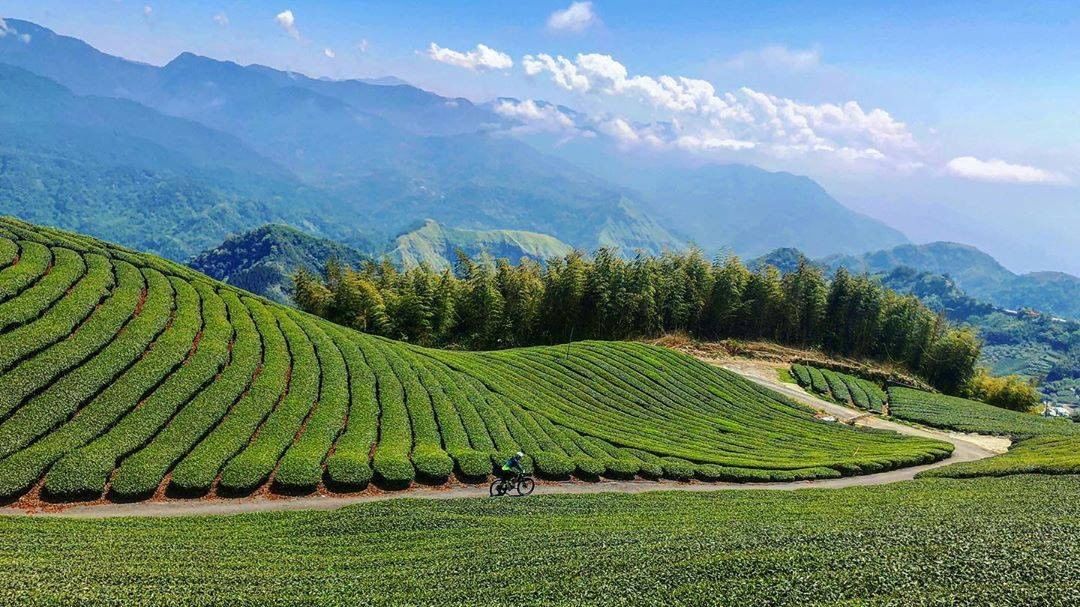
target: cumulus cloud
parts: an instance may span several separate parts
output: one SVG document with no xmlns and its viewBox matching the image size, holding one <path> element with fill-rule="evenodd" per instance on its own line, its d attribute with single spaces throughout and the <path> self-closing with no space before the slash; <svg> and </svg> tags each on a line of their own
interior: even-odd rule
<svg viewBox="0 0 1080 607">
<path fill-rule="evenodd" d="M 368 39 L 364 38 L 359 41 L 356 45 L 356 49 L 361 53 L 366 53 L 369 49 L 370 45 Z"/>
<path fill-rule="evenodd" d="M 580 133 L 573 119 L 554 105 L 545 103 L 538 103 L 534 100 L 528 99 L 521 101 L 510 99 L 502 99 L 494 104 L 493 109 L 499 115 L 519 123 L 512 131 L 520 133 L 528 133 L 545 132 L 573 136 Z"/>
<path fill-rule="evenodd" d="M 581 32 L 593 25 L 598 21 L 592 2 L 586 1 L 575 1 L 566 8 L 552 13 L 547 20 L 548 28 L 558 31 Z"/>
<path fill-rule="evenodd" d="M 333 49 L 326 47 L 328 48 L 324 48 L 323 53 L 325 57 L 332 59 L 336 58 L 336 54 L 333 50 Z"/>
<path fill-rule="evenodd" d="M 301 35 L 296 25 L 295 17 L 291 9 L 286 9 L 276 15 L 275 20 L 280 27 L 291 37 L 297 40 L 301 40 Z"/>
<path fill-rule="evenodd" d="M 501 70 L 512 68 L 514 63 L 509 55 L 491 48 L 483 44 L 478 44 L 475 49 L 465 52 L 456 51 L 448 48 L 441 47 L 432 41 L 427 51 L 427 55 L 432 59 L 439 62 L 476 71 Z"/>
<path fill-rule="evenodd" d="M 821 62 L 821 53 L 819 48 L 803 49 L 791 49 L 782 45 L 771 45 L 755 51 L 742 52 L 723 64 L 727 67 L 733 69 L 779 68 L 794 71 L 802 71 L 818 67 Z"/>
<path fill-rule="evenodd" d="M 946 165 L 946 171 L 955 176 L 967 179 L 992 182 L 1035 184 L 1055 184 L 1060 185 L 1069 183 L 1069 179 L 1061 174 L 1031 166 L 1011 163 L 998 159 L 983 160 L 970 156 L 964 156 L 952 159 Z"/>
<path fill-rule="evenodd" d="M 679 118 L 668 132 L 642 137 L 640 129 L 627 122 L 610 121 L 600 130 L 622 143 L 655 142 L 691 150 L 734 150 L 755 148 L 777 156 L 791 156 L 810 153 L 831 154 L 845 161 L 887 161 L 910 164 L 920 148 L 908 127 L 881 108 L 865 109 L 857 102 L 809 104 L 744 87 L 731 92 L 719 92 L 707 80 L 669 75 L 651 76 L 630 74 L 628 68 L 608 54 L 578 54 L 574 59 L 544 54 L 527 55 L 521 60 L 525 73 L 534 77 L 547 74 L 557 86 L 572 92 L 637 98 L 658 111 L 670 112 Z"/>
<path fill-rule="evenodd" d="M 223 12 L 217 12 L 213 17 L 213 22 L 222 27 L 226 27 L 230 24 L 227 14 Z"/>
<path fill-rule="evenodd" d="M 149 5 L 144 5 L 143 10 L 143 14 L 145 18 L 149 18 L 152 16 L 153 12 L 153 8 Z"/>
</svg>

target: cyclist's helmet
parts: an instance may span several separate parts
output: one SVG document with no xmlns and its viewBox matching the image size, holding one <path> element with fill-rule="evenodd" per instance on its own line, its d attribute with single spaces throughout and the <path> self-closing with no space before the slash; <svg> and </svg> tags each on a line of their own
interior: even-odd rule
<svg viewBox="0 0 1080 607">
<path fill-rule="evenodd" d="M 515 454 L 520 458 L 520 457 L 524 457 L 524 453 L 520 451 Z"/>
</svg>

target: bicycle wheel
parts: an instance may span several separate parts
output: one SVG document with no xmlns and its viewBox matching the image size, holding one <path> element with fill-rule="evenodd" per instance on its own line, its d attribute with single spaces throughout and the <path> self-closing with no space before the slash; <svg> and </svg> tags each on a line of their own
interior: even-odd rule
<svg viewBox="0 0 1080 607">
<path fill-rule="evenodd" d="M 531 494 L 535 487 L 535 483 L 533 479 L 528 477 L 523 477 L 518 481 L 516 488 L 517 494 L 520 496 L 526 496 Z"/>
<path fill-rule="evenodd" d="M 491 484 L 489 488 L 489 493 L 490 497 L 494 497 L 501 496 L 505 495 L 506 491 L 505 487 L 503 485 L 503 479 L 495 479 Z"/>
</svg>

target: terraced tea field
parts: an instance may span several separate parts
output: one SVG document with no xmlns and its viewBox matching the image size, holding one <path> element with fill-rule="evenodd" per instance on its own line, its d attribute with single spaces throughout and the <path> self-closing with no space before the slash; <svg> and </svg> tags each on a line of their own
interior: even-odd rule
<svg viewBox="0 0 1080 607">
<path fill-rule="evenodd" d="M 886 393 L 876 383 L 851 375 L 822 368 L 798 364 L 791 366 L 791 374 L 800 386 L 809 391 L 844 404 L 879 413 L 887 399 Z"/>
<path fill-rule="evenodd" d="M 1080 474 L 1080 424 L 1064 419 L 1045 418 L 1038 415 L 1007 410 L 976 401 L 892 386 L 889 390 L 890 413 L 899 418 L 936 427 L 968 432 L 1008 436 L 1016 441 L 1007 453 L 975 462 L 967 462 L 921 472 L 919 476 L 958 478 L 1036 473 L 1047 474 Z"/>
<path fill-rule="evenodd" d="M 901 387 L 890 387 L 888 393 L 891 414 L 899 418 L 935 427 L 965 432 L 994 435 L 1003 435 L 1019 438 L 1041 435 L 1067 435 L 1080 436 L 1080 425 L 1065 419 L 1046 418 L 1039 415 L 1008 410 L 976 401 Z"/>
<path fill-rule="evenodd" d="M 936 441 L 819 422 L 810 410 L 732 374 L 671 351 L 642 344 L 589 343 L 478 354 L 429 350 L 353 332 L 216 282 L 179 265 L 82 236 L 0 219 L 0 497 L 11 500 L 38 489 L 52 498 L 144 498 L 164 489 L 176 495 L 248 494 L 266 485 L 292 492 L 362 488 L 371 481 L 402 488 L 417 480 L 438 483 L 451 478 L 484 479 L 507 454 L 523 449 L 536 472 L 547 477 L 666 477 L 757 481 L 827 478 L 929 462 L 947 456 L 952 445 Z"/>
<path fill-rule="evenodd" d="M 1080 425 L 1065 419 L 1048 419 L 1035 414 L 1011 411 L 972 400 L 897 386 L 889 387 L 887 394 L 876 384 L 861 378 L 829 370 L 796 364 L 791 366 L 791 377 L 810 394 L 880 413 L 886 401 L 890 417 L 934 428 L 977 434 L 1002 436 L 1016 440 L 1007 453 L 975 461 L 958 463 L 919 472 L 917 477 L 963 478 L 1035 473 L 1048 474 L 1080 474 Z"/>
</svg>

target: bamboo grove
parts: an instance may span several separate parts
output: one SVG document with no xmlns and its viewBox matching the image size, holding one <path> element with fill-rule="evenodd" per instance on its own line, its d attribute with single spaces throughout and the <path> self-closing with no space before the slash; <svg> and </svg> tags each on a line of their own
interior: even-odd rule
<svg viewBox="0 0 1080 607">
<path fill-rule="evenodd" d="M 589 256 L 576 252 L 545 262 L 459 258 L 453 271 L 437 272 L 421 266 L 402 272 L 388 262 L 370 262 L 356 269 L 329 262 L 322 277 L 302 270 L 294 278 L 296 304 L 304 310 L 356 329 L 423 345 L 491 349 L 566 342 L 581 339 L 627 339 L 683 330 L 700 339 L 744 338 L 770 340 L 803 347 L 820 348 L 836 354 L 898 363 L 921 375 L 945 392 L 955 392 L 972 376 L 981 345 L 971 332 L 951 327 L 946 321 L 912 296 L 899 295 L 868 276 L 855 276 L 841 270 L 829 281 L 819 269 L 805 261 L 786 275 L 769 265 L 753 272 L 735 256 L 710 262 L 698 251 L 626 258 L 607 248 Z"/>
</svg>

